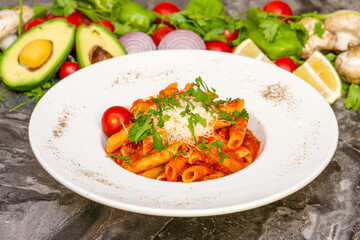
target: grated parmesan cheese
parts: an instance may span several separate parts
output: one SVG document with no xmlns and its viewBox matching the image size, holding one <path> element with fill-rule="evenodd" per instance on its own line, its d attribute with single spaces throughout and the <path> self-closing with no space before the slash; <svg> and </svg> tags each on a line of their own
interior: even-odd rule
<svg viewBox="0 0 360 240">
<path fill-rule="evenodd" d="M 184 111 L 188 103 L 185 100 L 179 99 L 179 103 L 182 107 L 175 107 L 164 111 L 162 115 L 169 115 L 170 119 L 164 122 L 164 127 L 159 131 L 165 131 L 167 134 L 167 140 L 170 142 L 176 141 L 175 142 L 183 141 L 189 144 L 195 144 L 189 125 L 188 119 L 190 116 L 186 114 L 183 118 L 180 113 Z M 194 128 L 196 140 L 200 137 L 212 135 L 213 129 L 214 118 L 217 119 L 218 117 L 217 113 L 212 113 L 212 114 L 205 109 L 200 102 L 194 102 L 192 97 L 187 97 L 194 106 L 194 108 L 190 107 L 191 112 L 194 114 L 198 114 L 202 117 L 206 119 L 206 128 L 198 122 Z M 157 118 L 154 122 L 155 127 L 157 124 Z"/>
</svg>

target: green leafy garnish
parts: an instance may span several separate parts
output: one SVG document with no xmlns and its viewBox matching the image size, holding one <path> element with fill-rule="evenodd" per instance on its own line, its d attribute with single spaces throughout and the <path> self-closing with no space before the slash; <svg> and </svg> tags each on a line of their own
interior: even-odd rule
<svg viewBox="0 0 360 240">
<path fill-rule="evenodd" d="M 211 145 L 213 145 L 218 148 L 218 152 L 220 156 L 220 159 L 219 164 L 222 164 L 225 158 L 229 158 L 229 156 L 225 153 L 222 152 L 222 145 L 224 145 L 224 143 L 222 141 L 218 140 L 217 140 Z"/>
<path fill-rule="evenodd" d="M 134 163 L 130 160 L 130 156 L 123 156 L 118 154 L 120 153 L 116 153 L 107 155 L 108 157 L 112 157 L 123 160 L 127 163 L 131 164 Z"/>
<path fill-rule="evenodd" d="M 44 18 L 46 15 L 48 11 L 51 7 L 49 6 L 42 6 L 39 4 L 35 3 L 34 6 L 33 11 L 34 9 L 34 18 Z"/>
<path fill-rule="evenodd" d="M 325 33 L 325 29 L 323 27 L 324 22 L 321 20 L 319 20 L 315 25 L 314 29 L 314 33 L 320 38 L 322 38 L 324 33 Z"/>
<path fill-rule="evenodd" d="M 249 119 L 249 115 L 245 108 L 243 108 L 241 112 L 239 112 L 235 110 L 232 114 L 237 118 L 241 118 L 241 117 L 247 120 Z"/>
<path fill-rule="evenodd" d="M 357 111 L 360 107 L 360 89 L 359 85 L 355 84 L 351 84 L 349 88 L 348 94 L 345 100 L 344 99 L 344 104 L 345 108 L 350 109 L 350 107 L 353 111 Z"/>
<path fill-rule="evenodd" d="M 265 19 L 264 21 L 263 19 L 259 25 L 259 26 L 263 31 L 264 36 L 267 41 L 272 42 L 274 39 L 276 35 L 279 25 L 279 23 L 278 22 L 271 19 Z"/>
<path fill-rule="evenodd" d="M 63 15 L 68 16 L 75 12 L 76 9 L 78 5 L 76 0 L 55 0 L 53 3 L 52 7 L 51 5 L 51 11 L 54 15 L 58 16 Z"/>
</svg>

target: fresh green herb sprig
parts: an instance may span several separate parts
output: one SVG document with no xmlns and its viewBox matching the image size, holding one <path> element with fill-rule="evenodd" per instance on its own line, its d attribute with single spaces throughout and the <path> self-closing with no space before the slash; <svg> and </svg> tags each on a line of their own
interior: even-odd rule
<svg viewBox="0 0 360 240">
<path fill-rule="evenodd" d="M 206 144 L 206 142 L 204 138 L 201 144 L 200 142 L 198 145 L 201 150 L 206 149 L 208 150 L 203 153 L 210 154 L 214 154 L 209 150 L 214 147 L 217 147 L 218 151 L 219 156 L 220 154 L 220 159 L 219 164 L 222 164 L 225 158 L 229 158 L 229 157 L 226 153 L 222 152 L 222 147 L 223 149 L 224 142 L 217 140 L 210 145 L 211 144 Z"/>
<path fill-rule="evenodd" d="M 130 160 L 130 156 L 123 156 L 117 153 L 113 153 L 113 154 L 106 155 L 109 157 L 112 157 L 123 160 L 127 163 L 131 164 L 134 163 Z"/>
</svg>

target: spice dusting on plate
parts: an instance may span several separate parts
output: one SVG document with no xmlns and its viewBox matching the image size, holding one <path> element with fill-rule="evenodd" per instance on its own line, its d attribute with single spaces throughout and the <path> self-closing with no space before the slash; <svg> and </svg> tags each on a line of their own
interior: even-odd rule
<svg viewBox="0 0 360 240">
<path fill-rule="evenodd" d="M 269 100 L 276 101 L 276 102 L 285 100 L 288 94 L 287 89 L 288 91 L 287 87 L 283 87 L 278 83 L 276 84 L 268 85 L 265 90 L 262 91 L 262 97 L 267 100 Z"/>
<path fill-rule="evenodd" d="M 58 138 L 61 137 L 66 129 L 67 125 L 67 120 L 68 122 L 69 118 L 70 113 L 69 112 L 64 110 L 61 115 L 61 116 L 58 117 L 58 122 L 56 126 L 54 128 L 52 132 L 54 137 Z"/>
</svg>

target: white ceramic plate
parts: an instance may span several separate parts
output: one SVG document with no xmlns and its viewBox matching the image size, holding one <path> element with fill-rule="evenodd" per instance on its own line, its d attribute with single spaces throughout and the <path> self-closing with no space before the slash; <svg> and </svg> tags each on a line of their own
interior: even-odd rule
<svg viewBox="0 0 360 240">
<path fill-rule="evenodd" d="M 255 60 L 231 54 L 207 51 L 175 50 L 173 51 L 156 51 L 124 56 L 97 63 L 73 74 L 56 84 L 38 103 L 31 117 L 29 128 L 29 135 L 31 146 L 35 155 L 45 170 L 66 187 L 87 198 L 112 207 L 145 214 L 169 216 L 202 216 L 223 214 L 241 211 L 261 206 L 275 201 L 295 192 L 310 182 L 323 171 L 333 156 L 338 142 L 338 125 L 332 110 L 324 99 L 309 85 L 292 74 L 272 65 Z M 156 94 L 170 83 L 177 81 L 182 89 L 187 82 L 193 82 L 199 75 L 208 85 L 215 88 L 221 100 L 228 97 L 245 99 L 245 106 L 250 114 L 249 127 L 262 142 L 260 155 L 254 163 L 237 173 L 215 180 L 188 184 L 158 181 L 145 178 L 126 171 L 107 158 L 104 150 L 106 139 L 101 127 L 101 116 L 108 107 L 115 105 L 131 105 L 134 100 Z"/>
</svg>

